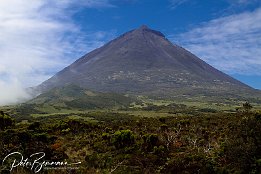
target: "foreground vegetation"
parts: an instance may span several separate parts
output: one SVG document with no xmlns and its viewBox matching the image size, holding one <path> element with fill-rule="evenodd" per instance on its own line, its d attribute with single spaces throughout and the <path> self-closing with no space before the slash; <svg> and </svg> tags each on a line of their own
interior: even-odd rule
<svg viewBox="0 0 261 174">
<path fill-rule="evenodd" d="M 257 111 L 250 112 L 251 105 L 244 105 L 243 109 L 234 113 L 219 112 L 212 110 L 194 110 L 183 105 L 170 105 L 165 107 L 147 106 L 142 110 L 149 113 L 152 111 L 156 114 L 165 110 L 171 115 L 163 117 L 140 117 L 120 112 L 94 112 L 69 114 L 69 113 L 52 115 L 43 117 L 28 117 L 26 121 L 21 119 L 19 116 L 0 112 L 0 163 L 2 163 L 5 156 L 13 152 L 19 152 L 28 158 L 32 153 L 42 152 L 46 153 L 45 160 L 55 161 L 82 162 L 75 168 L 68 168 L 48 170 L 43 169 L 40 173 L 243 173 L 241 174 L 250 173 L 257 174 L 261 172 L 261 113 Z M 10 173 L 10 168 L 12 160 L 5 161 L 0 169 L 2 173 Z M 34 173 L 29 167 L 17 167 L 11 173 Z"/>
</svg>

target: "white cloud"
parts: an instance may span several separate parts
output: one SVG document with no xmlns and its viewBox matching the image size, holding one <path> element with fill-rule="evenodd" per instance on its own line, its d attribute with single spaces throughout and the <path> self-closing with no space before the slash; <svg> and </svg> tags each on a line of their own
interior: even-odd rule
<svg viewBox="0 0 261 174">
<path fill-rule="evenodd" d="M 75 11 L 80 9 L 83 6 L 89 8 L 97 8 L 114 7 L 106 0 L 80 0 L 76 2 L 69 0 L 39 0 L 35 1 L 21 0 L 10 0 L 6 1 L 0 1 L 0 51 L 1 55 L 0 60 L 0 105 L 17 102 L 20 99 L 29 97 L 22 88 L 36 85 L 47 79 L 56 71 L 62 68 L 72 62 L 72 58 L 76 58 L 90 50 L 103 44 L 102 39 L 107 34 L 100 32 L 87 34 L 82 32 L 79 26 L 75 25 L 71 18 Z"/>
<path fill-rule="evenodd" d="M 183 4 L 189 1 L 190 0 L 168 0 L 170 1 L 170 5 L 171 9 L 174 9 Z"/>
<path fill-rule="evenodd" d="M 261 75 L 261 14 L 261 7 L 252 12 L 247 12 L 235 15 L 219 18 L 203 24 L 200 26 L 191 30 L 191 31 L 181 34 L 177 36 L 170 36 L 171 40 L 181 45 L 189 50 L 207 62 L 221 70 L 231 74 L 238 74 Z"/>
<path fill-rule="evenodd" d="M 259 0 L 227 0 L 229 3 L 239 5 L 245 5 L 259 3 Z"/>
</svg>

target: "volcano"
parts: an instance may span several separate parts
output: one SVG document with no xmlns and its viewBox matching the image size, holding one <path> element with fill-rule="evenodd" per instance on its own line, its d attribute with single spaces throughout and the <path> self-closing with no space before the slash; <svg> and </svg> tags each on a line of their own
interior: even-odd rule
<svg viewBox="0 0 261 174">
<path fill-rule="evenodd" d="M 234 79 L 228 75 L 216 69 L 188 51 L 181 47 L 170 42 L 161 32 L 153 30 L 144 25 L 136 29 L 128 32 L 113 40 L 101 47 L 85 55 L 37 87 L 42 93 L 56 87 L 61 87 L 72 84 L 83 88 L 87 88 L 94 91 L 103 92 L 109 92 L 129 94 L 156 95 L 173 95 L 216 94 L 239 93 L 243 90 L 255 90 L 250 87 Z"/>
</svg>

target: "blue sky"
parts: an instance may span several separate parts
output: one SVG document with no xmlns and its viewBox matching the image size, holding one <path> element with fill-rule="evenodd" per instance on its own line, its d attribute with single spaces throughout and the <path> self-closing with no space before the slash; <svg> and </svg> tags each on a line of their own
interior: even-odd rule
<svg viewBox="0 0 261 174">
<path fill-rule="evenodd" d="M 63 68 L 90 51 L 101 46 L 108 41 L 128 31 L 136 28 L 143 24 L 147 25 L 151 28 L 163 32 L 169 40 L 187 49 L 211 65 L 257 89 L 261 89 L 261 0 L 255 0 L 73 0 L 43 0 L 31 1 L 28 5 L 28 0 L 9 0 L 8 2 L 0 1 L 0 50 L 1 54 L 0 65 L 0 90 L 5 92 L 0 94 L 1 99 L 10 99 L 13 95 L 14 101 L 26 96 L 22 88 L 36 85 L 47 79 Z"/>
</svg>

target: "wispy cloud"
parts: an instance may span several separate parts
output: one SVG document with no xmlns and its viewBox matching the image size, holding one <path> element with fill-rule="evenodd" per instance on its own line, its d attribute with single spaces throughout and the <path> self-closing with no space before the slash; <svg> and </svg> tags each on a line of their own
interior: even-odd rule
<svg viewBox="0 0 261 174">
<path fill-rule="evenodd" d="M 255 9 L 261 6 L 261 1 L 259 0 L 227 0 L 223 1 L 226 2 L 228 6 L 226 7 L 228 8 L 223 9 L 220 11 L 218 13 L 224 16 L 230 15 L 232 14 L 236 14 L 241 12 L 245 12 L 247 10 L 251 9 Z"/>
<path fill-rule="evenodd" d="M 245 12 L 240 14 L 219 18 L 203 24 L 202 25 L 187 32 L 179 35 L 174 36 L 170 36 L 171 40 L 181 45 L 197 55 L 198 56 L 219 69 L 231 74 L 244 74 L 261 75 L 261 21 L 261 8 L 251 12 Z"/>
<path fill-rule="evenodd" d="M 258 3 L 261 1 L 259 0 L 227 0 L 229 3 L 239 5 L 246 5 Z"/>
<path fill-rule="evenodd" d="M 189 1 L 190 0 L 169 0 L 170 2 L 170 8 L 173 9 L 174 9 L 183 4 Z"/>
<path fill-rule="evenodd" d="M 11 0 L 7 1 L 0 1 L 0 51 L 1 55 L 0 62 L 0 105 L 17 102 L 18 100 L 30 97 L 22 89 L 25 87 L 37 85 L 51 76 L 56 71 L 62 68 L 72 62 L 72 58 L 76 58 L 80 56 L 84 53 L 103 44 L 104 37 L 106 37 L 106 33 L 98 32 L 82 32 L 80 27 L 74 24 L 72 17 L 76 8 L 78 9 L 82 6 L 89 8 L 101 8 L 114 7 L 106 0 L 81 0 L 77 1 L 63 0 L 59 1 L 53 0 L 40 0 L 27 2 L 27 0 Z"/>
</svg>

